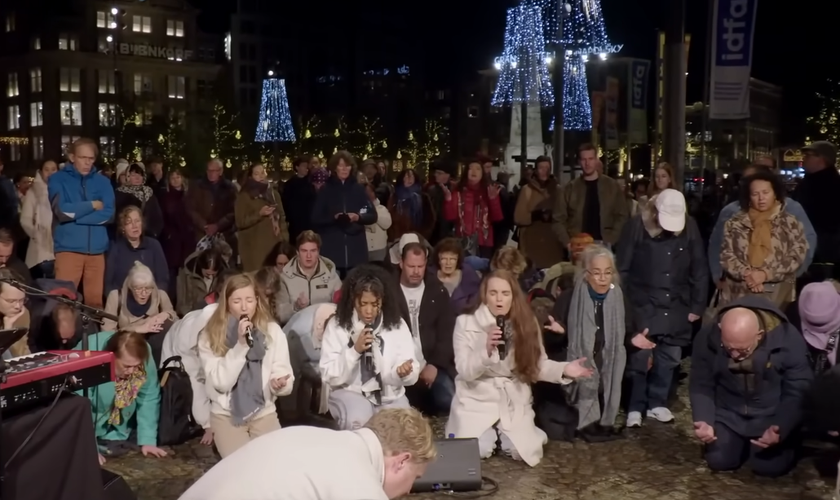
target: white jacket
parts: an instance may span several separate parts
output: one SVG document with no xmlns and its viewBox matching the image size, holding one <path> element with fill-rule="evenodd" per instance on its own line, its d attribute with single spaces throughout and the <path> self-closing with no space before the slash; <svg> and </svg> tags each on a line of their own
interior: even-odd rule
<svg viewBox="0 0 840 500">
<path fill-rule="evenodd" d="M 161 358 L 161 369 L 166 360 L 174 356 L 180 356 L 182 366 L 189 376 L 193 392 L 192 413 L 196 422 L 204 428 L 209 428 L 210 423 L 211 401 L 207 395 L 205 387 L 205 378 L 201 368 L 201 361 L 199 357 L 197 344 L 199 334 L 217 308 L 219 304 L 211 304 L 200 310 L 190 312 L 183 318 L 175 322 L 167 332 L 162 345 Z"/>
<path fill-rule="evenodd" d="M 414 341 L 409 328 L 401 318 L 398 329 L 391 330 L 382 330 L 380 334 L 384 342 L 384 351 L 381 355 L 381 369 L 382 387 L 380 387 L 383 404 L 391 403 L 405 394 L 404 387 L 413 385 L 419 378 L 419 363 L 416 358 Z M 337 325 L 337 318 L 333 317 L 327 324 L 322 341 L 320 362 L 319 366 L 323 382 L 333 390 L 344 389 L 362 394 L 361 365 L 361 355 L 350 345 L 351 333 Z M 407 360 L 412 360 L 413 371 L 404 378 L 398 377 L 396 369 Z M 365 325 L 358 320 L 354 325 L 353 341 L 358 337 Z M 374 355 L 378 356 L 378 351 L 374 348 Z"/>
<path fill-rule="evenodd" d="M 25 261 L 27 267 L 31 268 L 43 262 L 55 260 L 53 248 L 52 221 L 52 209 L 49 201 L 47 185 L 38 171 L 32 185 L 23 199 L 20 220 L 21 226 L 30 239 Z"/>
<path fill-rule="evenodd" d="M 456 389 L 445 433 L 456 438 L 477 438 L 498 422 L 498 428 L 509 438 L 524 461 L 531 466 L 538 465 L 543 455 L 543 446 L 547 441 L 546 433 L 535 426 L 530 385 L 519 380 L 512 372 L 514 361 L 512 346 L 508 346 L 506 359 L 501 361 L 497 350 L 489 357 L 486 346 L 487 333 L 495 324 L 495 318 L 483 304 L 473 315 L 460 315 L 456 321 L 453 342 L 457 375 L 455 382 Z M 541 342 L 542 355 L 539 364 L 539 381 L 567 384 L 573 381 L 564 377 L 563 372 L 567 363 L 559 363 L 547 359 Z"/>
<path fill-rule="evenodd" d="M 387 207 L 381 205 L 378 199 L 374 202 L 377 214 L 377 222 L 373 224 L 365 226 L 367 239 L 368 251 L 384 250 L 387 246 L 388 240 L 387 230 L 392 226 L 392 217 Z"/>
<path fill-rule="evenodd" d="M 246 362 L 246 357 L 249 347 L 238 342 L 222 357 L 217 356 L 211 349 L 205 335 L 200 335 L 198 343 L 198 352 L 206 382 L 206 392 L 212 403 L 211 410 L 212 414 L 230 416 L 230 395 Z M 262 363 L 262 377 L 264 386 L 265 408 L 253 417 L 257 419 L 277 412 L 274 401 L 278 397 L 290 394 L 293 388 L 294 379 L 286 337 L 279 325 L 271 321 L 265 333 L 269 340 L 266 353 Z M 270 380 L 288 375 L 290 377 L 284 387 L 275 394 L 271 389 Z"/>
</svg>

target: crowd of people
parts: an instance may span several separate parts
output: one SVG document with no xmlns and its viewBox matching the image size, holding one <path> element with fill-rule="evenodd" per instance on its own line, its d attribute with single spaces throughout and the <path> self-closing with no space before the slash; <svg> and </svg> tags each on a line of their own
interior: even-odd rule
<svg viewBox="0 0 840 500">
<path fill-rule="evenodd" d="M 27 327 L 31 332 L 3 355 L 9 357 L 51 349 L 79 349 L 82 330 L 90 329 L 90 349 L 114 352 L 116 381 L 89 391 L 101 462 L 134 449 L 154 458 L 167 455 L 158 441 L 161 414 L 158 368 L 179 355 L 193 391 L 190 417 L 203 431 L 201 443 L 214 446 L 223 460 L 181 498 L 231 499 L 230 473 L 248 481 L 236 485 L 237 498 L 248 498 L 247 491 L 275 491 L 278 498 L 337 498 L 342 468 L 360 482 L 360 498 L 394 498 L 407 492 L 435 455 L 432 431 L 422 415 L 446 417 L 446 436 L 476 439 L 483 459 L 498 452 L 536 467 L 549 440 L 601 442 L 619 439 L 650 421 L 673 422 L 670 407 L 684 357 L 690 356 L 689 392 L 696 436 L 711 470 L 734 470 L 747 463 L 757 474 L 776 477 L 793 469 L 804 436 L 829 440 L 840 428 L 810 392 L 816 379 L 834 370 L 840 323 L 840 293 L 831 273 L 839 263 L 840 219 L 828 215 L 840 189 L 835 146 L 820 141 L 805 148 L 805 176 L 792 197 L 767 158 L 750 165 L 709 233 L 693 217 L 667 163 L 658 165 L 647 189 L 630 188 L 604 174 L 595 147 L 584 143 L 577 152 L 582 175 L 561 187 L 552 175 L 550 158 L 540 157 L 512 190 L 503 172 L 493 178 L 490 158 L 469 159 L 460 173 L 456 162 L 441 156 L 427 167 L 433 179 L 424 185 L 422 172 L 406 168 L 391 183 L 385 162 L 365 160 L 359 169 L 352 155 L 338 151 L 323 168 L 318 158 L 296 160 L 294 177 L 283 183 L 272 182 L 262 164 L 251 165 L 236 182 L 225 179 L 222 161 L 210 160 L 203 178 L 189 181 L 178 168 L 165 172 L 162 160 L 97 168 L 97 143 L 79 138 L 61 166 L 45 161 L 26 192 L 15 198 L 15 218 L 0 230 L 0 307 L 4 328 Z M 71 306 L 28 299 L 13 279 L 81 301 L 115 316 L 98 327 L 85 324 Z M 330 415 L 335 429 L 280 428 L 278 399 L 289 396 L 301 407 Z M 616 425 L 623 410 L 629 431 Z"/>
</svg>

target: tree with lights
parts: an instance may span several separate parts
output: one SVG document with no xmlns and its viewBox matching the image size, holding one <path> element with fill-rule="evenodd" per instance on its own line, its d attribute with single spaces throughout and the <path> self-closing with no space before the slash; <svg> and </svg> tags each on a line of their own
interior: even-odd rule
<svg viewBox="0 0 840 500">
<path fill-rule="evenodd" d="M 249 160 L 241 132 L 238 126 L 238 114 L 229 114 L 223 105 L 218 103 L 214 106 L 211 119 L 209 123 L 209 140 L 211 147 L 209 157 L 222 159 L 225 163 L 226 168 L 230 168 L 233 164 L 237 164 Z"/>
<path fill-rule="evenodd" d="M 263 80 L 260 112 L 255 137 L 255 142 L 268 143 L 294 143 L 296 138 L 289 106 L 285 80 L 278 78 L 267 78 Z"/>
<path fill-rule="evenodd" d="M 174 166 L 184 167 L 186 164 L 185 156 L 186 152 L 185 127 L 184 121 L 177 113 L 170 113 L 166 126 L 166 131 L 158 135 L 157 146 L 159 153 L 169 165 Z"/>
<path fill-rule="evenodd" d="M 362 161 L 377 156 L 382 155 L 387 148 L 387 141 L 384 137 L 383 130 L 379 118 L 371 118 L 363 116 L 358 119 L 354 128 L 350 130 L 346 130 L 349 136 L 350 146 L 351 151 Z"/>
<path fill-rule="evenodd" d="M 840 82 L 830 80 L 826 91 L 817 93 L 818 104 L 817 113 L 813 116 L 807 118 L 806 121 L 808 123 L 812 137 L 808 138 L 815 140 L 826 140 L 835 144 L 840 144 Z"/>
<path fill-rule="evenodd" d="M 402 151 L 398 152 L 398 159 L 400 163 L 404 162 L 406 168 L 413 168 L 424 176 L 428 176 L 428 166 L 431 161 L 442 153 L 446 141 L 446 137 L 448 130 L 441 120 L 434 119 L 427 119 L 424 123 L 423 127 L 418 130 L 409 132 L 407 145 Z"/>
</svg>

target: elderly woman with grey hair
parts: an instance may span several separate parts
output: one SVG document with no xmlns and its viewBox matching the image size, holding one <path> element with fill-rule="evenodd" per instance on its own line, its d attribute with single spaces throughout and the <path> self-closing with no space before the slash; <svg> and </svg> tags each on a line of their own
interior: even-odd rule
<svg viewBox="0 0 840 500">
<path fill-rule="evenodd" d="M 543 326 L 544 345 L 549 359 L 563 361 L 586 358 L 595 372 L 592 377 L 580 380 L 566 388 L 538 383 L 535 392 L 536 422 L 553 439 L 572 441 L 575 434 L 590 442 L 608 441 L 621 437 L 614 427 L 620 404 L 622 384 L 626 362 L 625 346 L 628 338 L 635 329 L 631 320 L 632 312 L 619 285 L 619 278 L 613 253 L 603 245 L 590 245 L 582 253 L 583 271 L 577 275 L 574 287 L 563 291 L 554 306 L 553 314 Z"/>
</svg>

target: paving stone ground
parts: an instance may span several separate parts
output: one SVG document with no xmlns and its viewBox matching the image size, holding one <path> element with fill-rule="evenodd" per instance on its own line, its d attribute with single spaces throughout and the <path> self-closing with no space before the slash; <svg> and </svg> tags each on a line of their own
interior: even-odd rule
<svg viewBox="0 0 840 500">
<path fill-rule="evenodd" d="M 599 444 L 550 442 L 546 447 L 543 461 L 534 469 L 504 457 L 494 457 L 484 462 L 483 474 L 499 483 L 498 492 L 486 497 L 495 500 L 796 500 L 831 500 L 840 452 L 832 446 L 808 449 L 807 456 L 789 476 L 774 480 L 757 478 L 747 471 L 717 474 L 710 472 L 702 460 L 700 447 L 692 437 L 692 424 L 686 402 L 685 386 L 679 389 L 679 402 L 673 407 L 678 420 L 672 424 L 646 423 L 644 427 L 628 433 L 627 439 Z M 197 440 L 171 449 L 170 458 L 152 459 L 133 454 L 109 461 L 105 467 L 124 477 L 141 500 L 174 500 L 218 460 L 211 449 L 200 445 Z M 463 495 L 438 493 L 413 496 L 422 500 L 459 498 Z M 435 421 L 435 427 L 442 435 L 442 421 Z"/>
</svg>

